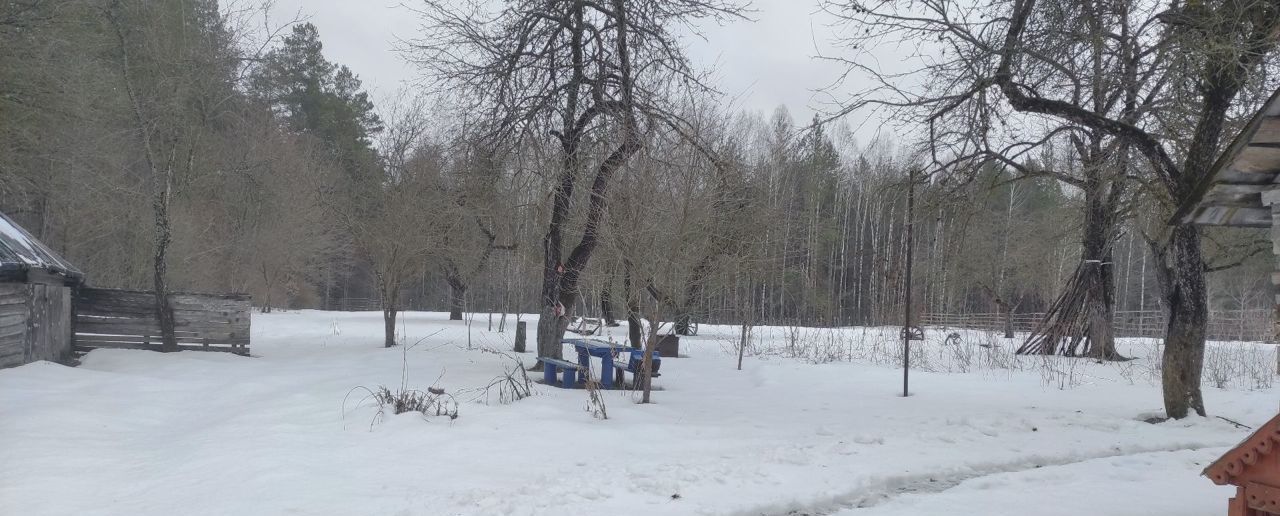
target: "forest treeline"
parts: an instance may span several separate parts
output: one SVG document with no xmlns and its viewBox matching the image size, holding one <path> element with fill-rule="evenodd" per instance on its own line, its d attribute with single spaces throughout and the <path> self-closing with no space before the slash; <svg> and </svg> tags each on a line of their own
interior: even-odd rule
<svg viewBox="0 0 1280 516">
<path fill-rule="evenodd" d="M 1115 358 L 1109 319 L 1115 310 L 1172 308 L 1200 318 L 1199 291 L 1208 272 L 1207 303 L 1220 309 L 1270 307 L 1264 273 L 1270 266 L 1262 234 L 1216 229 L 1163 229 L 1190 181 L 1267 94 L 1275 14 L 1259 3 L 1217 11 L 1159 11 L 1155 4 L 1122 1 L 1087 6 L 1026 0 L 983 3 L 962 16 L 995 13 L 976 24 L 957 23 L 947 2 L 869 8 L 856 2 L 824 2 L 850 26 L 868 28 L 845 42 L 870 48 L 884 34 L 938 34 L 943 58 L 915 71 L 935 84 L 905 99 L 892 78 L 850 55 L 847 66 L 882 83 L 852 96 L 845 117 L 794 119 L 784 106 L 769 114 L 725 108 L 669 27 L 745 19 L 742 5 L 716 0 L 509 3 L 491 18 L 460 12 L 447 2 L 425 1 L 417 11 L 423 30 L 398 49 L 425 77 L 421 84 L 373 98 L 350 69 L 325 57 L 321 33 L 309 22 L 271 24 L 265 8 L 204 1 L 22 0 L 0 3 L 0 208 L 84 270 L 91 285 L 154 290 L 161 315 L 168 290 L 249 292 L 262 308 L 382 309 L 388 346 L 394 345 L 396 313 L 405 309 L 449 309 L 456 319 L 469 312 L 540 313 L 539 354 L 558 355 L 567 315 L 593 314 L 631 322 L 631 340 L 639 342 L 639 318 L 687 323 L 862 325 L 901 323 L 906 288 L 922 312 L 1050 312 L 1057 319 L 1042 351 Z M 860 107 L 896 104 L 898 115 L 928 120 L 927 128 L 860 141 L 852 135 Z M 907 222 L 914 224 L 912 285 L 906 285 Z M 1016 73 L 1053 87 L 1027 94 Z M 1254 44 L 1234 62 L 1209 55 Z M 1203 344 L 1192 329 L 1171 327 L 1170 333 Z M 1202 74 L 1199 88 L 1175 77 Z M 915 188 L 915 210 L 907 213 L 908 188 Z"/>
<path fill-rule="evenodd" d="M 328 60 L 314 24 L 287 25 L 268 42 L 252 22 L 261 12 L 222 12 L 214 2 L 153 3 L 71 0 L 8 3 L 0 24 L 0 207 L 84 270 L 96 286 L 149 289 L 153 281 L 155 191 L 152 167 L 169 168 L 169 282 L 176 290 L 249 292 L 262 308 L 373 308 L 383 295 L 395 295 L 402 308 L 536 312 L 540 237 L 549 202 L 546 148 L 493 148 L 446 130 L 467 120 L 410 91 L 388 96 L 378 107 L 349 68 Z M 673 314 L 689 312 L 702 321 L 834 325 L 887 324 L 901 321 L 906 179 L 915 162 L 902 141 L 886 134 L 858 142 L 844 123 L 815 128 L 781 107 L 773 113 L 719 111 L 709 99 L 696 108 L 703 139 L 715 142 L 727 164 L 715 165 L 680 141 L 656 141 L 618 180 L 603 257 L 588 272 L 584 311 L 598 315 L 602 304 L 622 319 L 629 305 L 668 303 Z M 924 184 L 916 220 L 916 289 L 924 312 L 1039 312 L 1058 295 L 1080 256 L 1081 199 L 1078 190 L 1047 177 L 1021 178 L 1000 167 L 988 166 L 962 185 Z M 1159 309 L 1160 301 L 1148 251 L 1136 232 L 1116 235 L 1117 310 Z M 1263 255 L 1243 266 L 1212 275 L 1215 304 L 1223 308 L 1266 307 Z"/>
</svg>

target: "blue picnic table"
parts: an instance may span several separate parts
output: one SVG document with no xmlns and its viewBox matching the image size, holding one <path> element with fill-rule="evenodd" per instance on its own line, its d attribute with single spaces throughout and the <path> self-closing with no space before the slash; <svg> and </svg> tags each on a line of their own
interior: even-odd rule
<svg viewBox="0 0 1280 516">
<path fill-rule="evenodd" d="M 562 340 L 563 343 L 573 345 L 578 355 L 578 364 L 586 371 L 589 367 L 590 356 L 600 357 L 602 364 L 600 372 L 601 385 L 605 390 L 614 388 L 615 380 L 615 369 L 621 368 L 625 369 L 632 360 L 628 358 L 622 358 L 622 365 L 615 364 L 615 360 L 623 353 L 643 357 L 642 352 L 624 344 L 605 341 L 596 339 L 572 338 Z M 658 355 L 655 350 L 653 360 L 658 360 Z"/>
</svg>

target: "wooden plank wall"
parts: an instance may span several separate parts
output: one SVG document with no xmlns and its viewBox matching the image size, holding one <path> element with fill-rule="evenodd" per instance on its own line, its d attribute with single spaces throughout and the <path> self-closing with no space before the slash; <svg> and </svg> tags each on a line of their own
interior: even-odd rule
<svg viewBox="0 0 1280 516">
<path fill-rule="evenodd" d="M 77 353 L 85 353 L 96 348 L 109 348 L 161 350 L 159 323 L 154 311 L 154 297 L 152 292 L 114 289 L 79 288 L 75 298 L 74 344 Z M 220 351 L 249 355 L 251 298 L 246 294 L 216 294 L 172 293 L 169 299 L 173 309 L 179 350 Z"/>
<path fill-rule="evenodd" d="M 27 326 L 29 290 L 28 285 L 20 283 L 0 283 L 0 368 L 18 366 L 26 363 L 27 335 Z"/>
<path fill-rule="evenodd" d="M 0 368 L 16 366 L 40 360 L 62 362 L 71 357 L 70 313 L 71 309 L 71 288 L 59 285 L 15 283 L 2 283 L 0 287 Z"/>
<path fill-rule="evenodd" d="M 63 361 L 71 357 L 71 288 L 59 285 L 39 284 L 28 284 L 31 293 L 29 304 L 28 331 L 30 350 L 27 362 L 39 360 Z"/>
</svg>

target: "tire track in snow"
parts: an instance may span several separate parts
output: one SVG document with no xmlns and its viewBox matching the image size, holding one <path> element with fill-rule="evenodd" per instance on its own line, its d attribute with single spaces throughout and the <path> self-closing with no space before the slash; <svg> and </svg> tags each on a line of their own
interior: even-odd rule
<svg viewBox="0 0 1280 516">
<path fill-rule="evenodd" d="M 829 516 L 839 512 L 873 507 L 907 494 L 928 494 L 944 492 L 964 482 L 988 476 L 1023 472 L 1043 468 L 1064 466 L 1097 460 L 1164 452 L 1189 451 L 1232 446 L 1232 443 L 1210 444 L 1198 443 L 1157 447 L 1135 447 L 1124 450 L 1117 449 L 1109 452 L 1052 457 L 1032 456 L 1021 460 L 956 468 L 949 472 L 942 472 L 896 475 L 875 478 L 849 492 L 796 508 L 794 504 L 788 504 L 789 508 L 781 509 L 776 507 L 755 511 L 746 511 L 735 514 L 758 516 Z"/>
</svg>

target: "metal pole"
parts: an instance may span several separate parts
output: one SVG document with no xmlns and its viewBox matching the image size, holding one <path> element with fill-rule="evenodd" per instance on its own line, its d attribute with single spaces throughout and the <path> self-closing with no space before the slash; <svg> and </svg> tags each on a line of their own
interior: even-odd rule
<svg viewBox="0 0 1280 516">
<path fill-rule="evenodd" d="M 915 184 L 914 177 L 914 170 L 908 170 L 909 183 L 907 203 L 906 255 L 904 323 L 902 335 L 903 339 L 903 397 L 909 396 L 909 361 L 910 341 L 912 332 L 911 325 L 912 299 L 912 271 L 913 251 L 912 247 L 913 235 L 914 189 Z"/>
</svg>

